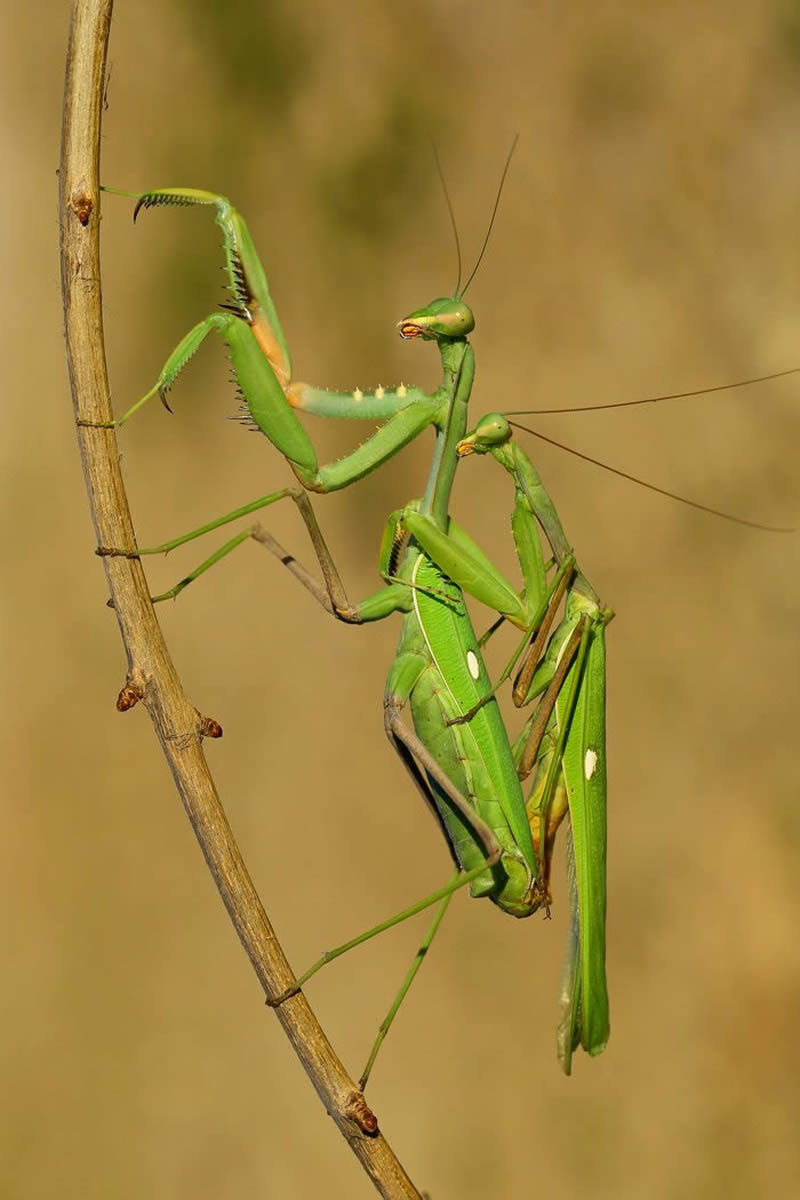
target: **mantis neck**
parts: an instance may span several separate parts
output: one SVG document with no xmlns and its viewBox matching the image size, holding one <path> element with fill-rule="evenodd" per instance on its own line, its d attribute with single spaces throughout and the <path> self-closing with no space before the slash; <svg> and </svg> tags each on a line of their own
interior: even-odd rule
<svg viewBox="0 0 800 1200">
<path fill-rule="evenodd" d="M 420 511 L 431 518 L 438 527 L 444 531 L 448 528 L 450 499 L 457 464 L 456 445 L 466 436 L 468 406 L 474 375 L 474 353 L 465 339 L 439 343 L 444 377 L 441 391 L 449 398 L 447 414 L 443 424 L 437 426 L 433 461 Z"/>
</svg>

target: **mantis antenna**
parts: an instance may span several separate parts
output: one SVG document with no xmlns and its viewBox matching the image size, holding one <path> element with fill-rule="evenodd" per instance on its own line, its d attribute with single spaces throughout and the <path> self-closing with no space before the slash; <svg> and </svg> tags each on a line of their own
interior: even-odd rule
<svg viewBox="0 0 800 1200">
<path fill-rule="evenodd" d="M 519 133 L 516 133 L 513 138 L 502 173 L 497 192 L 493 209 L 483 244 L 474 267 L 462 291 L 455 293 L 459 298 L 463 297 L 476 274 L 480 265 L 487 247 L 493 228 L 505 182 L 513 155 L 519 140 Z"/>
<path fill-rule="evenodd" d="M 438 174 L 442 187 L 448 211 L 455 242 L 457 258 L 458 273 L 454 296 L 459 296 L 462 274 L 462 259 L 460 241 L 452 203 L 435 141 L 431 137 L 431 146 Z"/>
<path fill-rule="evenodd" d="M 655 403 L 667 400 L 686 398 L 734 389 L 754 384 L 776 380 L 800 372 L 800 366 L 729 383 L 675 393 L 665 394 L 621 402 L 613 402 L 604 404 L 557 408 L 518 410 L 508 410 L 504 416 L 529 415 L 549 415 L 561 413 L 580 413 L 624 408 Z"/>
<path fill-rule="evenodd" d="M 796 532 L 793 527 L 776 526 L 749 520 L 698 502 L 649 482 L 613 466 L 515 421 L 509 421 L 510 426 L 524 431 L 543 441 L 584 461 L 601 468 L 619 477 L 692 508 L 740 525 L 767 532 L 784 533 Z"/>
</svg>

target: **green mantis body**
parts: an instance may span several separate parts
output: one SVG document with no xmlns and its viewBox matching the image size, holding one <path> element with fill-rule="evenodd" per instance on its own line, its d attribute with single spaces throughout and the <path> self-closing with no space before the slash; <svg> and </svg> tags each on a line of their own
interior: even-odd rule
<svg viewBox="0 0 800 1200">
<path fill-rule="evenodd" d="M 559 1058 L 569 1074 L 572 1051 L 580 1044 L 592 1054 L 603 1050 L 609 1034 L 608 1001 L 605 971 L 606 874 L 605 627 L 613 614 L 603 607 L 586 577 L 577 571 L 567 593 L 564 618 L 539 663 L 535 654 L 529 660 L 537 666 L 527 696 L 539 691 L 554 679 L 569 638 L 581 630 L 580 649 L 557 694 L 544 738 L 529 740 L 537 749 L 534 783 L 528 805 L 529 815 L 538 817 L 544 862 L 549 865 L 547 850 L 550 824 L 557 825 L 568 807 L 570 822 L 568 854 L 571 924 L 562 985 L 562 1018 L 558 1033 Z M 539 522 L 558 562 L 566 562 L 570 552 L 557 513 L 531 461 L 520 446 L 512 441 L 507 420 L 497 413 L 482 419 L 472 434 L 458 445 L 459 455 L 489 452 L 513 478 L 516 490 L 515 515 L 530 512 Z"/>
<path fill-rule="evenodd" d="M 322 493 L 349 485 L 382 463 L 430 425 L 435 431 L 433 461 L 424 497 L 390 518 L 380 557 L 386 586 L 356 607 L 348 602 L 306 498 L 284 489 L 168 544 L 173 546 L 292 493 L 305 519 L 325 577 L 328 609 L 345 622 L 360 623 L 402 613 L 402 630 L 384 698 L 387 735 L 440 822 L 461 875 L 441 896 L 468 880 L 475 895 L 488 896 L 505 912 L 526 917 L 549 901 L 548 881 L 553 835 L 569 810 L 574 848 L 573 920 L 565 979 L 559 1053 L 567 1072 L 575 1046 L 600 1053 L 608 1038 L 608 1003 L 605 980 L 605 852 L 604 627 L 609 617 L 576 567 L 555 511 L 528 458 L 513 442 L 502 418 L 488 417 L 467 437 L 467 414 L 474 373 L 474 356 L 467 339 L 475 322 L 461 297 L 438 299 L 399 322 L 401 336 L 437 341 L 444 378 L 433 394 L 402 385 L 369 393 L 336 393 L 292 382 L 289 356 L 263 271 L 245 222 L 225 198 L 189 189 L 161 189 L 138 197 L 137 209 L 158 204 L 212 204 L 221 228 L 233 300 L 225 312 L 212 314 L 187 334 L 165 364 L 156 386 L 124 416 L 123 421 L 157 391 L 163 399 L 184 365 L 212 330 L 228 343 L 247 415 L 285 457 L 304 488 Z M 458 459 L 471 452 L 491 454 L 510 475 L 516 489 L 512 528 L 524 582 L 520 596 L 449 516 L 450 495 Z M 524 663 L 516 698 L 520 705 L 542 695 L 538 710 L 512 748 L 462 596 L 466 591 L 526 634 L 513 661 L 521 655 L 529 634 L 536 635 Z M 320 467 L 310 439 L 295 414 L 297 409 L 318 415 L 385 419 L 377 433 L 340 461 Z M 536 523 L 551 546 L 555 576 L 549 582 Z M 565 593 L 565 615 L 544 649 L 548 630 Z M 534 784 L 526 805 L 519 778 L 533 770 Z M 245 533 L 181 583 L 181 587 L 246 537 Z M 401 713 L 408 704 L 415 730 L 407 728 Z"/>
</svg>

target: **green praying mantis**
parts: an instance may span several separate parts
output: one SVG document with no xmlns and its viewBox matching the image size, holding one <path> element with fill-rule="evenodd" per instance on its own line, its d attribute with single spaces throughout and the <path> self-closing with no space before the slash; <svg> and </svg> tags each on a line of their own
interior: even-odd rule
<svg viewBox="0 0 800 1200">
<path fill-rule="evenodd" d="M 571 916 L 557 1040 L 559 1059 L 568 1074 L 576 1047 L 597 1055 L 609 1039 L 609 1010 L 605 971 L 606 838 L 605 627 L 611 616 L 579 569 L 551 500 L 503 414 L 489 414 L 468 433 L 468 406 L 475 369 L 469 338 L 475 318 L 463 298 L 466 286 L 405 316 L 398 326 L 401 337 L 435 341 L 441 358 L 442 382 L 431 394 L 407 385 L 371 391 L 334 392 L 293 381 L 289 353 L 251 235 L 243 219 L 225 197 L 191 188 L 165 188 L 134 195 L 138 211 L 158 205 L 210 205 L 221 229 L 232 301 L 197 324 L 169 356 L 154 387 L 122 416 L 121 425 L 156 393 L 163 399 L 203 340 L 214 331 L 228 344 L 248 423 L 263 432 L 288 462 L 302 486 L 268 494 L 169 542 L 137 552 L 141 555 L 166 551 L 283 499 L 292 498 L 302 515 L 322 572 L 322 586 L 264 531 L 240 532 L 157 601 L 173 596 L 253 535 L 265 544 L 336 618 L 356 625 L 400 613 L 403 628 L 384 696 L 386 734 L 444 831 L 457 871 L 444 888 L 324 956 L 298 979 L 298 988 L 267 1002 L 283 1003 L 327 961 L 431 904 L 441 907 L 379 1033 L 360 1083 L 364 1086 L 377 1052 L 455 890 L 466 885 L 512 915 L 524 917 L 550 904 L 550 872 L 555 834 L 568 813 L 568 886 Z M 348 486 L 385 462 L 430 426 L 435 434 L 433 458 L 424 497 L 389 517 L 379 561 L 385 586 L 356 606 L 350 604 L 305 491 L 324 493 Z M 519 593 L 448 514 L 457 462 L 471 454 L 492 456 L 514 483 L 512 531 L 524 585 Z M 380 420 L 384 423 L 356 451 L 322 466 L 296 412 L 323 416 Z M 499 617 L 520 629 L 523 637 L 496 685 L 492 685 L 464 601 L 465 593 L 491 608 Z M 494 694 L 520 663 L 513 694 L 519 708 L 538 698 L 537 707 L 512 745 Z M 531 775 L 534 783 L 526 800 L 520 782 Z M 414 729 L 403 719 L 408 706 Z"/>
</svg>

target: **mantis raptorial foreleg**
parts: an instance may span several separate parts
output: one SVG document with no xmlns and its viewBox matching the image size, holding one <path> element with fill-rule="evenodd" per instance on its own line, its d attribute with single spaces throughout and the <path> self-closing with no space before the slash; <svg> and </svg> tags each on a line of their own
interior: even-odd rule
<svg viewBox="0 0 800 1200">
<path fill-rule="evenodd" d="M 139 194 L 121 193 L 137 200 L 134 216 L 143 208 L 165 205 L 213 207 L 222 232 L 231 301 L 223 306 L 224 311 L 210 314 L 185 335 L 166 361 L 154 386 L 115 423 L 121 426 L 158 393 L 164 403 L 177 378 L 211 332 L 226 341 L 244 406 L 244 418 L 250 425 L 264 433 L 289 463 L 304 488 L 325 493 L 346 487 L 385 462 L 428 427 L 441 428 L 446 421 L 450 398 L 461 374 L 464 340 L 475 324 L 470 309 L 459 297 L 441 299 L 408 315 L 398 326 L 402 337 L 438 340 L 442 359 L 444 381 L 431 395 L 414 386 L 378 387 L 371 391 L 330 391 L 292 380 L 291 360 L 262 265 L 246 223 L 226 197 L 199 189 L 163 188 Z M 296 413 L 300 412 L 342 419 L 380 420 L 386 423 L 353 452 L 336 462 L 320 466 L 312 443 Z"/>
</svg>

